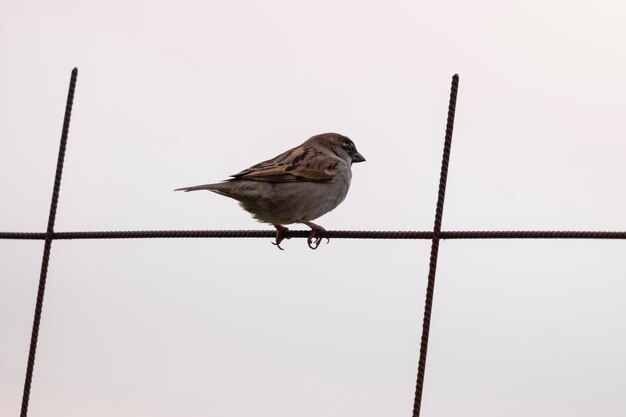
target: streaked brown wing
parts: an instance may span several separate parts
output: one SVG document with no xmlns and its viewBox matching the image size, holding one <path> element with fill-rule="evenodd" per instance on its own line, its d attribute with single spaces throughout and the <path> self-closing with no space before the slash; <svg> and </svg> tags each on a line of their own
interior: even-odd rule
<svg viewBox="0 0 626 417">
<path fill-rule="evenodd" d="M 262 162 L 238 173 L 232 176 L 233 178 L 250 180 L 274 182 L 285 182 L 308 181 L 319 182 L 331 180 L 335 175 L 340 161 L 338 158 L 328 155 L 309 147 L 297 147 L 286 152 L 270 160 Z"/>
</svg>

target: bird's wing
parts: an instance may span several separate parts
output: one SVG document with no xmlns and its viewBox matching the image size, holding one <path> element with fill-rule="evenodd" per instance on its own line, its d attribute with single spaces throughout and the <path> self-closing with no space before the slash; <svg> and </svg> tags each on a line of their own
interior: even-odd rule
<svg viewBox="0 0 626 417">
<path fill-rule="evenodd" d="M 305 147 L 299 146 L 288 151 L 272 159 L 260 163 L 231 176 L 236 180 L 250 180 L 272 182 L 294 182 L 301 181 L 322 182 L 332 180 L 337 172 L 339 164 L 341 160 L 337 157 L 330 155 L 324 153 L 311 147 Z"/>
</svg>

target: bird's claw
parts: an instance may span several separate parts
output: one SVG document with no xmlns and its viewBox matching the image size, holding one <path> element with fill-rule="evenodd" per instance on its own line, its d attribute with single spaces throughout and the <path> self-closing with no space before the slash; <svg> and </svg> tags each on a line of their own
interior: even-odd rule
<svg viewBox="0 0 626 417">
<path fill-rule="evenodd" d="M 317 249 L 322 239 L 320 238 L 315 238 L 309 237 L 307 241 L 308 246 L 313 250 Z"/>
<path fill-rule="evenodd" d="M 324 238 L 316 236 L 316 233 L 320 231 L 324 232 L 326 231 L 323 227 L 313 224 L 309 222 L 304 223 L 312 228 L 308 237 L 307 242 L 308 246 L 313 250 L 317 249 L 321 243 Z M 289 237 L 285 236 L 289 229 L 281 225 L 274 225 L 276 232 L 275 241 L 270 243 L 276 246 L 281 250 L 284 250 L 280 245 L 284 239 L 289 239 Z M 326 238 L 328 244 L 330 242 L 330 238 Z"/>
<path fill-rule="evenodd" d="M 281 250 L 284 250 L 280 245 L 282 241 L 286 238 L 289 239 L 289 237 L 286 237 L 285 234 L 289 229 L 283 226 L 275 225 L 276 230 L 276 234 L 275 241 L 270 243 L 276 246 Z"/>
<path fill-rule="evenodd" d="M 318 226 L 318 228 L 312 228 L 312 229 L 308 238 L 307 241 L 308 246 L 313 250 L 316 250 L 319 246 L 323 238 L 319 237 L 316 237 L 316 232 L 319 231 L 325 231 L 325 229 L 321 227 Z M 330 241 L 330 238 L 326 238 L 327 242 L 327 245 Z"/>
</svg>

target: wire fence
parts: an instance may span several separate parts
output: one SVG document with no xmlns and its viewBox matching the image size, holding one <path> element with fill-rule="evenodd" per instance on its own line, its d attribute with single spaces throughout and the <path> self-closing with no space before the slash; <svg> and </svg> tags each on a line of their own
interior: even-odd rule
<svg viewBox="0 0 626 417">
<path fill-rule="evenodd" d="M 416 381 L 414 402 L 412 416 L 416 417 L 420 415 L 425 373 L 439 246 L 440 240 L 445 239 L 626 239 L 626 231 L 441 231 L 448 170 L 450 157 L 459 79 L 458 75 L 454 75 L 452 79 L 438 193 L 433 231 L 316 231 L 316 236 L 321 238 L 348 239 L 431 239 L 431 249 Z M 25 378 L 20 416 L 27 417 L 43 305 L 51 246 L 54 240 L 98 239 L 150 239 L 173 238 L 274 238 L 276 232 L 261 230 L 159 230 L 137 231 L 92 231 L 54 232 L 54 226 L 61 183 L 64 160 L 78 71 L 74 68 L 71 74 L 56 169 L 48 222 L 46 232 L 0 232 L 0 239 L 21 240 L 44 240 L 44 247 Z M 286 238 L 309 238 L 310 231 L 291 230 L 285 233 Z"/>
</svg>

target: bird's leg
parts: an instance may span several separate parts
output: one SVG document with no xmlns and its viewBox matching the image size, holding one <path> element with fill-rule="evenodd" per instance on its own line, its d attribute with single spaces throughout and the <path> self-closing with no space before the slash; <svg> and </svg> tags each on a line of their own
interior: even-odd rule
<svg viewBox="0 0 626 417">
<path fill-rule="evenodd" d="M 285 236 L 284 234 L 290 230 L 288 228 L 281 225 L 274 225 L 274 228 L 275 226 L 277 232 L 276 233 L 275 242 L 271 242 L 272 244 L 276 246 L 281 250 L 283 250 L 283 249 L 280 245 L 280 244 L 284 238 L 285 240 Z"/>
<path fill-rule="evenodd" d="M 322 239 L 322 238 L 316 236 L 316 232 L 321 231 L 325 231 L 324 228 L 309 221 L 299 221 L 312 229 L 307 240 L 308 246 L 314 250 L 318 248 Z M 327 238 L 327 243 L 329 243 L 329 238 Z"/>
</svg>

